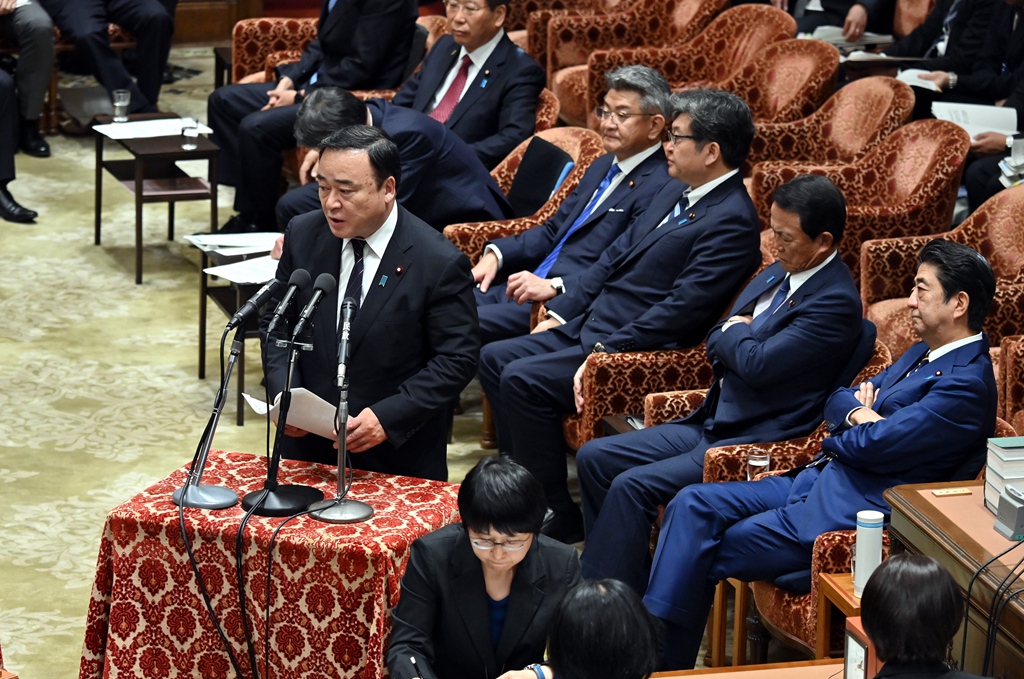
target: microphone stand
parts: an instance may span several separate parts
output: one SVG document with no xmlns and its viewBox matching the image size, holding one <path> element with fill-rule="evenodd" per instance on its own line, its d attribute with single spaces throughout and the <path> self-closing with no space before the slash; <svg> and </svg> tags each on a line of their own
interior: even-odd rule
<svg viewBox="0 0 1024 679">
<path fill-rule="evenodd" d="M 238 501 L 238 494 L 232 489 L 200 483 L 212 443 L 226 399 L 232 373 L 243 347 L 244 324 L 239 324 L 233 339 L 225 374 L 215 398 L 213 410 L 210 419 L 201 439 L 198 453 L 190 469 L 188 478 L 184 486 L 175 490 L 172 495 L 172 501 L 180 506 L 215 510 L 233 507 Z"/>
<path fill-rule="evenodd" d="M 351 487 L 351 471 L 348 467 L 347 438 L 348 403 L 347 399 L 348 381 L 346 373 L 343 383 L 339 385 L 340 395 L 336 424 L 338 450 L 337 493 L 335 498 L 319 501 L 309 506 L 310 516 L 319 521 L 334 524 L 345 524 L 365 521 L 372 517 L 374 509 L 366 503 L 345 498 Z"/>
<path fill-rule="evenodd" d="M 259 516 L 280 517 L 288 517 L 305 510 L 310 504 L 323 498 L 323 493 L 315 488 L 301 485 L 278 485 L 277 478 L 281 455 L 281 442 L 290 406 L 292 377 L 299 349 L 308 351 L 313 349 L 311 344 L 296 343 L 294 337 L 289 340 L 277 340 L 277 346 L 289 348 L 288 369 L 285 388 L 281 395 L 278 424 L 271 460 L 268 469 L 268 475 L 262 490 L 252 491 L 243 497 L 242 504 L 244 508 Z"/>
</svg>

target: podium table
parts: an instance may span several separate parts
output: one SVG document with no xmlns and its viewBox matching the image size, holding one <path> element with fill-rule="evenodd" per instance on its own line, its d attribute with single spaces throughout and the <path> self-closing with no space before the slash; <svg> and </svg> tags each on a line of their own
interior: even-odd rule
<svg viewBox="0 0 1024 679">
<path fill-rule="evenodd" d="M 338 677 L 378 679 L 387 672 L 383 657 L 390 631 L 389 609 L 397 603 L 400 583 L 413 540 L 457 520 L 457 484 L 356 471 L 351 496 L 370 504 L 376 513 L 367 523 L 331 525 L 303 516 L 289 521 L 280 531 L 274 544 L 270 599 L 270 636 L 264 635 L 268 547 L 272 533 L 286 519 L 252 516 L 244 531 L 244 568 L 246 609 L 261 675 L 269 652 L 270 674 L 276 679 Z M 108 513 L 103 532 L 88 614 L 79 679 L 140 677 L 225 679 L 235 674 L 202 599 L 182 540 L 178 508 L 170 501 L 173 490 L 185 482 L 187 465 Z M 240 504 L 220 512 L 186 508 L 184 514 L 187 533 L 213 606 L 246 676 L 252 676 L 242 631 L 234 545 L 243 511 Z M 212 451 L 202 483 L 227 486 L 242 494 L 262 488 L 266 475 L 266 459 L 243 453 Z M 315 486 L 332 498 L 337 485 L 334 467 L 287 460 L 280 465 L 279 482 Z"/>
</svg>

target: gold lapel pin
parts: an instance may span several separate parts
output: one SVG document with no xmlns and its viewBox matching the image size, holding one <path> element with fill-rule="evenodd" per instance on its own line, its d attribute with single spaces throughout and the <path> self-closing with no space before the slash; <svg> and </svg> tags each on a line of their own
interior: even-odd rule
<svg viewBox="0 0 1024 679">
<path fill-rule="evenodd" d="M 629 183 L 629 187 L 632 188 L 636 187 L 635 186 L 635 182 L 631 180 Z"/>
<path fill-rule="evenodd" d="M 399 265 L 396 269 L 396 274 L 401 275 L 403 272 L 403 268 L 400 266 Z"/>
<path fill-rule="evenodd" d="M 690 212 L 688 216 L 688 219 L 692 219 L 695 218 L 695 213 Z"/>
</svg>

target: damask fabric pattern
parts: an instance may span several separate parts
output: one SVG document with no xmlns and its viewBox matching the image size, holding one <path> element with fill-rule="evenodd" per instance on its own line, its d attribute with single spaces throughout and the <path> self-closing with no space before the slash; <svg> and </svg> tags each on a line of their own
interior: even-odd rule
<svg viewBox="0 0 1024 679">
<path fill-rule="evenodd" d="M 589 165 L 604 152 L 601 138 L 594 132 L 580 128 L 551 128 L 535 135 L 559 147 L 574 159 L 575 165 L 560 187 L 544 205 L 533 216 L 486 222 L 474 222 L 450 225 L 444 229 L 444 235 L 469 257 L 473 265 L 478 261 L 487 242 L 499 238 L 514 235 L 543 223 L 553 216 L 561 204 L 576 187 Z M 503 192 L 507 194 L 530 140 L 526 139 L 490 173 Z"/>
<path fill-rule="evenodd" d="M 1000 398 L 1002 410 L 1001 416 L 1019 432 L 1024 432 L 1024 335 L 1016 335 L 1003 338 L 1001 344 L 1001 368 L 1000 379 L 996 380 L 1000 390 Z"/>
<path fill-rule="evenodd" d="M 585 96 L 578 99 L 580 111 L 570 114 L 578 118 L 586 114 L 589 125 L 593 126 L 592 109 L 601 103 L 606 92 L 604 74 L 617 67 L 639 63 L 654 68 L 663 74 L 674 89 L 721 82 L 757 58 L 766 45 L 796 36 L 796 22 L 788 13 L 767 5 L 746 4 L 727 9 L 712 20 L 709 25 L 690 41 L 677 46 L 628 48 L 595 51 L 588 57 Z"/>
<path fill-rule="evenodd" d="M 458 519 L 456 484 L 356 471 L 351 496 L 373 506 L 375 514 L 366 524 L 330 525 L 303 516 L 283 528 L 275 545 L 271 598 L 270 661 L 274 677 L 341 677 L 380 678 L 386 673 L 383 656 L 390 630 L 390 609 L 398 602 L 400 581 L 414 539 Z M 204 607 L 178 529 L 178 509 L 169 498 L 186 479 L 187 465 L 110 512 L 104 529 L 87 624 L 79 679 L 131 677 L 229 677 L 232 673 L 227 656 Z M 245 672 L 249 670 L 241 628 L 234 554 L 234 540 L 243 510 L 239 505 L 224 511 L 184 510 L 192 545 L 216 611 Z M 247 611 L 259 662 L 266 656 L 268 642 L 263 633 L 268 542 L 281 519 L 253 517 L 246 528 Z M 202 482 L 229 487 L 243 493 L 261 488 L 267 474 L 263 457 L 214 451 Z M 279 473 L 280 482 L 314 486 L 333 496 L 336 485 L 333 467 L 285 460 Z"/>
<path fill-rule="evenodd" d="M 864 240 L 935 233 L 937 225 L 950 224 L 970 139 L 968 134 L 956 124 L 938 120 L 924 120 L 911 123 L 896 130 L 877 147 L 861 159 L 848 165 L 822 165 L 784 162 L 762 162 L 754 167 L 751 179 L 751 197 L 758 211 L 763 228 L 769 227 L 771 198 L 776 188 L 800 174 L 811 172 L 828 177 L 842 190 L 847 202 L 848 216 L 844 238 L 839 250 L 856 279 L 859 275 L 860 245 Z"/>
<path fill-rule="evenodd" d="M 232 82 L 238 82 L 244 77 L 264 69 L 267 56 L 274 52 L 289 50 L 303 50 L 307 44 L 316 38 L 318 19 L 313 18 L 305 19 L 257 18 L 241 20 L 235 24 L 232 34 Z"/>
</svg>

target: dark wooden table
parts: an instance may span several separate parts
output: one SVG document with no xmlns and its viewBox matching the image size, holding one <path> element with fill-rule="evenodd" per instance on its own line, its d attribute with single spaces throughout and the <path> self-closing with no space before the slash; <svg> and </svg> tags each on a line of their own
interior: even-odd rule
<svg viewBox="0 0 1024 679">
<path fill-rule="evenodd" d="M 141 285 L 143 268 L 142 245 L 142 228 L 143 204 L 163 202 L 168 203 L 168 240 L 174 240 L 174 205 L 180 201 L 209 200 L 211 207 L 211 232 L 218 229 L 217 206 L 217 156 L 219 149 L 214 143 L 202 136 L 194 138 L 197 149 L 185 150 L 181 148 L 184 137 L 180 135 L 148 138 L 113 140 L 132 155 L 131 159 L 105 161 L 103 157 L 106 137 L 96 132 L 95 179 L 95 245 L 101 245 L 102 203 L 102 185 L 104 169 L 135 196 L 135 283 Z M 207 160 L 209 180 L 190 176 L 177 166 L 177 162 L 186 160 Z M 178 117 L 172 114 L 131 115 L 128 120 L 142 120 L 158 118 Z M 102 124 L 110 122 L 111 116 L 97 116 L 97 123 Z"/>
</svg>

